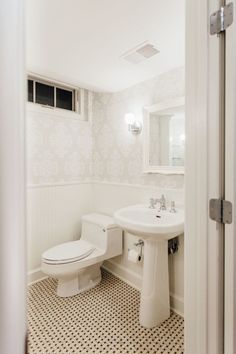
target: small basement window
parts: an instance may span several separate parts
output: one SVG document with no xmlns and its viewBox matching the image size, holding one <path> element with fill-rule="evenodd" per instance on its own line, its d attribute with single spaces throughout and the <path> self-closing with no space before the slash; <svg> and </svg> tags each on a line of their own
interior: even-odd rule
<svg viewBox="0 0 236 354">
<path fill-rule="evenodd" d="M 73 91 L 69 91 L 61 88 L 56 88 L 56 107 L 73 111 Z"/>
<path fill-rule="evenodd" d="M 28 80 L 28 102 L 39 104 L 45 106 L 63 109 L 71 111 L 78 112 L 79 108 L 75 103 L 75 99 L 77 95 L 77 90 L 66 86 L 61 86 L 56 83 L 51 82 L 29 77 Z"/>
<path fill-rule="evenodd" d="M 43 105 L 55 107 L 54 91 L 54 87 L 49 85 L 38 82 L 35 82 L 35 103 L 41 104 Z"/>
</svg>

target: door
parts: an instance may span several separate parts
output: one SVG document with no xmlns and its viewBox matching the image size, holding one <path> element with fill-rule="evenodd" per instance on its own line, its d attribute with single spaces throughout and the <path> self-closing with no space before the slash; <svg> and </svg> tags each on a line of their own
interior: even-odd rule
<svg viewBox="0 0 236 354">
<path fill-rule="evenodd" d="M 212 164 L 213 170 L 209 172 L 209 196 L 211 199 L 214 193 L 216 198 L 224 199 L 235 205 L 236 197 L 235 191 L 236 175 L 236 156 L 235 152 L 236 122 L 235 96 L 236 82 L 235 68 L 236 56 L 236 32 L 235 21 L 227 29 L 217 36 L 215 35 L 210 39 L 209 64 L 210 82 L 219 84 L 218 88 L 210 90 L 213 94 L 214 100 L 209 97 L 209 109 L 215 111 L 215 114 L 209 114 L 209 140 L 211 147 L 209 147 L 210 166 Z M 235 229 L 235 217 L 232 217 L 232 223 L 220 224 L 213 221 L 209 221 L 209 244 L 213 257 L 209 257 L 209 267 L 208 274 L 212 277 L 209 277 L 209 291 L 212 296 L 214 291 L 218 292 L 218 311 L 214 314 L 212 310 L 210 319 L 216 324 L 223 318 L 222 325 L 208 327 L 219 335 L 218 350 L 219 353 L 231 354 L 236 353 L 236 340 L 235 336 L 236 326 L 236 302 L 234 293 L 236 288 L 236 258 Z M 220 1 L 220 6 L 233 5 L 234 19 L 235 17 L 235 1 Z M 217 301 L 214 306 L 214 303 L 217 299 L 213 296 L 213 303 L 209 302 L 209 309 L 217 309 Z M 209 342 L 209 353 L 216 352 L 217 347 L 212 346 Z M 213 164 L 210 159 L 216 158 Z M 216 94 L 219 94 L 219 100 L 217 100 Z M 224 20 L 229 22 L 229 17 Z"/>
<path fill-rule="evenodd" d="M 226 121 L 226 149 L 225 172 L 225 198 L 233 203 L 233 213 L 232 224 L 226 225 L 225 228 L 225 325 L 224 329 L 225 337 L 225 354 L 231 354 L 236 353 L 236 212 L 235 208 L 236 204 L 236 2 L 233 0 L 234 8 L 234 23 L 226 30 L 226 113 L 225 117 Z"/>
<path fill-rule="evenodd" d="M 209 158 L 208 184 L 209 192 L 209 199 L 214 198 L 225 199 L 235 205 L 236 162 L 235 143 L 234 144 L 236 129 L 235 116 L 236 112 L 235 99 L 236 78 L 235 71 L 235 53 L 236 48 L 235 44 L 235 22 L 218 35 L 210 35 L 209 44 L 209 146 L 208 150 Z M 212 342 L 208 341 L 208 347 L 209 353 L 219 353 L 231 354 L 236 353 L 235 328 L 236 317 L 235 310 L 235 298 L 234 294 L 235 290 L 236 254 L 235 239 L 235 222 L 233 216 L 232 223 L 228 224 L 229 220 L 224 224 L 209 219 L 208 240 L 209 240 L 208 279 L 209 292 L 208 297 L 208 306 L 209 320 L 208 331 L 209 335 L 219 339 Z M 228 1 L 220 0 L 217 9 L 217 1 L 212 0 L 210 3 L 210 14 L 222 6 L 233 4 L 234 19 L 235 17 L 235 1 Z M 228 7 L 230 13 L 232 8 Z M 229 21 L 228 17 L 225 21 Z"/>
<path fill-rule="evenodd" d="M 209 202 L 211 198 L 227 199 L 234 203 L 235 195 L 234 181 L 236 180 L 236 167 L 234 149 L 235 126 L 234 117 L 236 112 L 235 105 L 236 100 L 235 93 L 235 49 L 232 45 L 235 41 L 234 24 L 226 30 L 226 81 L 222 65 L 225 58 L 224 45 L 224 35 L 210 35 L 210 14 L 219 9 L 224 3 L 220 0 L 187 0 L 186 5 L 186 149 L 186 184 L 185 213 L 186 217 L 185 228 L 185 354 L 236 354 L 235 341 L 235 306 L 234 302 L 235 276 L 235 244 L 234 240 L 235 228 L 234 223 L 225 226 L 210 219 L 209 214 Z M 224 140 L 221 132 L 225 130 L 221 119 L 225 109 L 224 97 L 226 97 L 226 136 L 225 154 L 224 150 Z M 226 96 L 223 94 L 224 84 L 226 84 Z"/>
<path fill-rule="evenodd" d="M 235 145 L 234 141 L 236 130 L 235 116 L 236 112 L 235 105 L 235 88 L 236 90 L 235 59 L 235 43 L 235 22 L 218 35 L 211 36 L 209 40 L 209 151 L 209 165 L 210 169 L 208 173 L 209 178 L 208 183 L 209 195 L 210 200 L 214 195 L 214 198 L 225 199 L 235 205 L 236 162 Z M 208 343 L 209 353 L 219 353 L 232 354 L 236 353 L 235 328 L 236 317 L 235 310 L 236 261 L 235 230 L 234 216 L 230 224 L 228 219 L 225 224 L 209 220 L 209 229 L 208 238 L 209 242 L 208 279 L 209 292 L 208 299 L 208 306 L 209 320 L 213 322 L 208 326 L 209 334 L 218 337 L 218 341 Z M 233 4 L 235 15 L 235 1 L 220 1 L 218 9 L 222 6 Z M 210 14 L 218 8 L 210 8 Z M 217 5 L 213 0 L 210 5 Z M 214 297 L 214 292 L 219 295 Z"/>
</svg>

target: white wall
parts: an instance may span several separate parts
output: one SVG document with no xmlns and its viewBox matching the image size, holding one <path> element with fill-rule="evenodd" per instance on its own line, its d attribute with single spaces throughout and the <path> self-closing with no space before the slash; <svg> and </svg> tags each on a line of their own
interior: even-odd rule
<svg viewBox="0 0 236 354">
<path fill-rule="evenodd" d="M 137 203 L 148 203 L 150 197 L 160 197 L 163 192 L 169 205 L 171 200 L 175 200 L 178 204 L 183 205 L 183 193 L 184 177 L 180 175 L 174 175 L 142 174 L 142 134 L 135 136 L 129 132 L 124 121 L 124 114 L 128 111 L 134 111 L 141 120 L 143 106 L 153 104 L 171 97 L 184 96 L 184 71 L 182 67 L 170 72 L 119 93 L 113 94 L 94 93 L 93 116 L 92 123 L 77 120 L 53 114 L 28 110 L 28 159 L 29 163 L 28 172 L 28 266 L 31 281 L 40 276 L 39 272 L 41 253 L 48 248 L 60 243 L 78 238 L 80 233 L 80 219 L 83 214 L 94 211 L 101 212 L 111 215 L 118 208 Z M 125 233 L 123 255 L 105 263 L 107 268 L 133 285 L 140 289 L 142 276 L 142 264 L 131 264 L 127 259 L 128 248 L 132 247 L 137 238 Z M 172 295 L 171 301 L 174 308 L 183 314 L 183 237 L 181 236 L 179 253 L 170 257 L 170 287 Z"/>
</svg>

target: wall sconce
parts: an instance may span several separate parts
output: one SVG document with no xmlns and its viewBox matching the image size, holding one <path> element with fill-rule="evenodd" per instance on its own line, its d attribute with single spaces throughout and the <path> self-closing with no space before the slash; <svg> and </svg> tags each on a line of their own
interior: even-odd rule
<svg viewBox="0 0 236 354">
<path fill-rule="evenodd" d="M 126 113 L 125 116 L 125 121 L 128 126 L 128 130 L 134 134 L 137 134 L 141 133 L 142 129 L 142 123 L 139 121 L 135 120 L 135 115 L 132 113 Z"/>
</svg>

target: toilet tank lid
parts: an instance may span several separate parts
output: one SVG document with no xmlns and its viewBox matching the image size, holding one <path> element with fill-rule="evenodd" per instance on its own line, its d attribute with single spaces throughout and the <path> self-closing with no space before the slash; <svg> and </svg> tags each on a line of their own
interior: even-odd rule
<svg viewBox="0 0 236 354">
<path fill-rule="evenodd" d="M 118 228 L 118 227 L 114 222 L 113 218 L 109 216 L 102 214 L 96 213 L 93 213 L 89 214 L 82 216 L 82 223 L 83 221 L 88 222 L 97 225 L 107 230 L 110 229 Z"/>
</svg>

